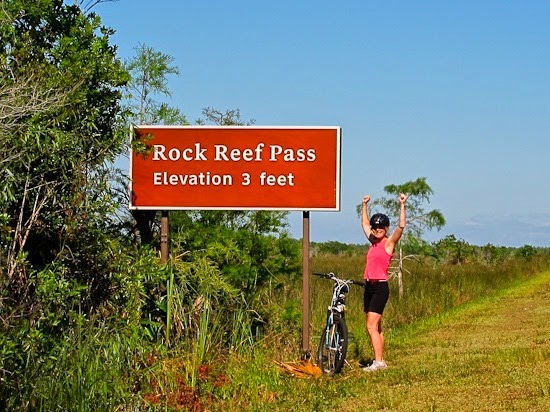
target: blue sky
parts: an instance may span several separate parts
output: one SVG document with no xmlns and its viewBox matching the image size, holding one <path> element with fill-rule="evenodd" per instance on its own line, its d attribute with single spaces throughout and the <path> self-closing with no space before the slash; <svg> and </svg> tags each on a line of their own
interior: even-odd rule
<svg viewBox="0 0 550 412">
<path fill-rule="evenodd" d="M 181 73 L 168 80 L 173 94 L 169 103 L 181 109 L 192 122 L 201 116 L 202 108 L 239 109 L 243 119 L 255 119 L 256 125 L 342 126 L 343 133 L 342 154 L 342 206 L 340 212 L 312 212 L 310 218 L 311 241 L 366 242 L 354 209 L 366 192 L 374 198 L 384 195 L 383 186 L 425 177 L 435 192 L 428 207 L 440 209 L 448 221 L 445 229 L 425 236 L 430 241 L 452 234 L 472 244 L 550 246 L 550 23 L 550 2 L 542 0 L 519 1 L 465 0 L 412 1 L 238 0 L 231 1 L 121 0 L 94 7 L 106 25 L 117 31 L 112 38 L 122 59 L 131 58 L 140 43 L 172 56 Z M 302 235 L 302 213 L 294 212 L 290 215 L 291 233 L 298 238 Z"/>
</svg>

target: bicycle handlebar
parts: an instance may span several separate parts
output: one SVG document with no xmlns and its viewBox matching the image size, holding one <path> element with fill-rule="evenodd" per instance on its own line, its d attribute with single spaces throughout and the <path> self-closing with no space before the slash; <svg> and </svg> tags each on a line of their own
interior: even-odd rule
<svg viewBox="0 0 550 412">
<path fill-rule="evenodd" d="M 313 272 L 313 275 L 330 279 L 334 277 L 335 277 L 334 273 L 330 272 L 331 273 L 325 273 Z"/>
<path fill-rule="evenodd" d="M 339 279 L 336 275 L 332 272 L 326 273 L 313 272 L 313 275 L 321 277 L 328 279 Z M 340 279 L 341 280 L 345 281 L 347 283 L 354 284 L 360 286 L 365 287 L 365 283 L 366 282 L 349 279 L 349 280 Z"/>
</svg>

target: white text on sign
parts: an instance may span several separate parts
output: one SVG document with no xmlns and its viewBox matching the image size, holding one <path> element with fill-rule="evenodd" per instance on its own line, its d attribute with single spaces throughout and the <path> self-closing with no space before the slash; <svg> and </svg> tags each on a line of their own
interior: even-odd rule
<svg viewBox="0 0 550 412">
<path fill-rule="evenodd" d="M 263 143 L 259 143 L 256 147 L 252 148 L 239 149 L 217 144 L 213 146 L 214 152 L 213 161 L 241 161 L 250 162 L 254 161 L 259 162 L 263 160 L 264 148 L 268 153 L 268 160 L 274 162 L 281 160 L 285 162 L 314 162 L 316 159 L 316 153 L 314 148 L 300 148 L 296 149 L 290 148 L 285 148 L 279 145 L 271 145 L 267 146 Z M 167 150 L 166 146 L 159 144 L 153 145 L 154 153 L 152 159 L 154 161 L 208 161 L 207 153 L 208 149 L 201 146 L 201 143 L 195 143 L 194 145 L 183 148 L 172 147 Z"/>
</svg>

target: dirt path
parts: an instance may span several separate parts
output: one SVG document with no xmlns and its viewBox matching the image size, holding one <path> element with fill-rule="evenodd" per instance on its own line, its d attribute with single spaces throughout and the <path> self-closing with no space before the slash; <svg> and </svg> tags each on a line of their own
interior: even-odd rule
<svg viewBox="0 0 550 412">
<path fill-rule="evenodd" d="M 351 373 L 358 378 L 358 387 L 363 388 L 355 398 L 346 400 L 339 409 L 343 411 L 376 411 L 380 410 L 407 411 L 550 411 L 550 272 L 544 272 L 528 283 L 507 292 L 495 298 L 465 309 L 441 321 L 439 325 L 419 328 L 401 341 L 389 342 L 387 353 L 389 368 L 383 372 L 367 373 L 357 369 Z"/>
</svg>

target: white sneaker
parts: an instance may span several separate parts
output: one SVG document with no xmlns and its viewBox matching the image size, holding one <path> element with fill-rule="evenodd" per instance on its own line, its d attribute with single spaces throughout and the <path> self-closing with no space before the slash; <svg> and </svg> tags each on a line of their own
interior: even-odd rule
<svg viewBox="0 0 550 412">
<path fill-rule="evenodd" d="M 372 361 L 374 362 L 370 365 L 366 367 L 362 368 L 362 370 L 367 372 L 374 371 L 387 368 L 387 364 L 383 361 L 380 362 L 376 361 Z"/>
</svg>

